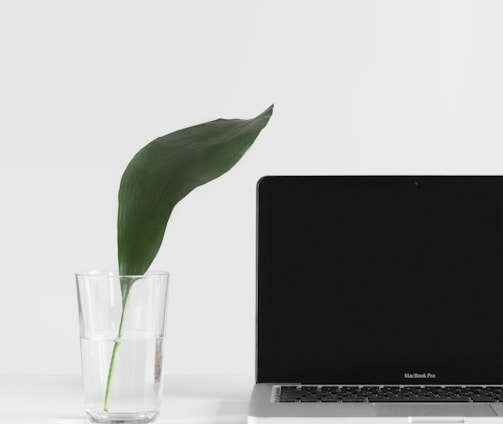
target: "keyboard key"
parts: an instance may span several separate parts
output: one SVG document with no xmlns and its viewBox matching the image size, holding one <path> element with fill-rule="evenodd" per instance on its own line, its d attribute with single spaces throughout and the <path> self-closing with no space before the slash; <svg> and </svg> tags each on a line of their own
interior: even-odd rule
<svg viewBox="0 0 503 424">
<path fill-rule="evenodd" d="M 485 396 L 474 396 L 471 398 L 473 402 L 495 402 L 495 400 L 493 397 Z"/>
</svg>

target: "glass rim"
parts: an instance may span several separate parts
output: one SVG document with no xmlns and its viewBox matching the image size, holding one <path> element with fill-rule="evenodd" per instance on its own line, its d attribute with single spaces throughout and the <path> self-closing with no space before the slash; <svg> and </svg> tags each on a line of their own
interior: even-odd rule
<svg viewBox="0 0 503 424">
<path fill-rule="evenodd" d="M 149 270 L 142 274 L 137 275 L 131 274 L 121 275 L 118 270 L 92 270 L 88 271 L 76 272 L 75 277 L 100 278 L 104 277 L 111 278 L 136 278 L 155 277 L 159 277 L 164 276 L 169 277 L 170 273 L 166 271 L 158 270 Z"/>
</svg>

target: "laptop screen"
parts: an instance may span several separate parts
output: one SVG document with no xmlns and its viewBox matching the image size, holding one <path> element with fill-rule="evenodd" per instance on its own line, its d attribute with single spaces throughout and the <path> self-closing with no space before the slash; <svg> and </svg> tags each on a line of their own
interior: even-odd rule
<svg viewBox="0 0 503 424">
<path fill-rule="evenodd" d="M 344 177 L 264 177 L 258 184 L 257 382 L 331 384 L 503 384 L 503 177 L 392 176 Z"/>
</svg>

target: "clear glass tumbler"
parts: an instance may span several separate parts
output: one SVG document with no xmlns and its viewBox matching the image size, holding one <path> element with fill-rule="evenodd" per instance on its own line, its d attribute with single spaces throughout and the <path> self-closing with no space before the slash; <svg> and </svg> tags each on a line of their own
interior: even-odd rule
<svg viewBox="0 0 503 424">
<path fill-rule="evenodd" d="M 162 394 L 163 341 L 167 301 L 168 273 L 151 271 L 139 276 L 122 276 L 112 271 L 76 273 L 80 325 L 82 369 L 86 411 L 91 422 L 106 423 L 148 423 L 154 421 L 159 414 Z"/>
</svg>

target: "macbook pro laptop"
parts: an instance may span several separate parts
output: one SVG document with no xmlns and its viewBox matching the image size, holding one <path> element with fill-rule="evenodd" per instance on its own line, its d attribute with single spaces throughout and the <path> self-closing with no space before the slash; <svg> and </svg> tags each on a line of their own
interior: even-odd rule
<svg viewBox="0 0 503 424">
<path fill-rule="evenodd" d="M 502 176 L 272 176 L 263 178 L 258 182 L 256 377 L 248 414 L 248 424 L 325 423 L 483 423 L 503 422 L 503 186 Z"/>
</svg>

